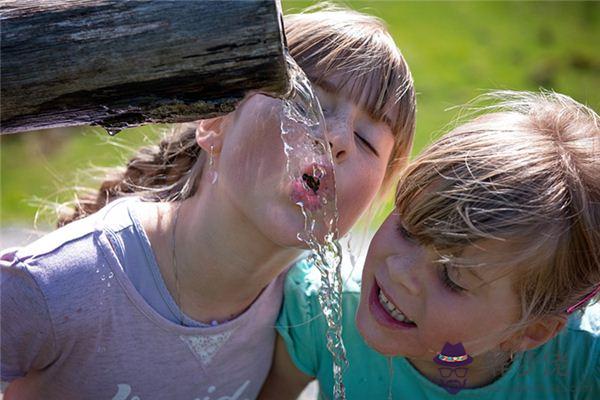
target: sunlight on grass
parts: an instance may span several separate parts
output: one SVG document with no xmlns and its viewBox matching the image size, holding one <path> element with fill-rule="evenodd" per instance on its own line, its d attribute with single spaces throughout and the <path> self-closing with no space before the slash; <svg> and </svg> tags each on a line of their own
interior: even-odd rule
<svg viewBox="0 0 600 400">
<path fill-rule="evenodd" d="M 412 69 L 418 94 L 418 119 L 414 155 L 434 137 L 442 133 L 444 128 L 456 115 L 456 111 L 444 111 L 449 107 L 465 103 L 485 90 L 494 88 L 522 90 L 551 89 L 567 94 L 597 110 L 600 104 L 600 55 L 597 50 L 597 40 L 600 36 L 600 3 L 592 2 L 562 3 L 508 2 L 448 2 L 352 1 L 347 3 L 353 8 L 371 13 L 384 19 Z M 75 128 L 62 131 L 57 130 L 8 136 L 0 138 L 1 176 L 1 196 L 0 215 L 3 224 L 20 223 L 30 225 L 40 204 L 65 201 L 71 198 L 73 185 L 91 185 L 94 177 L 76 171 L 98 166 L 122 165 L 129 149 L 143 144 L 145 135 L 155 136 L 165 126 L 128 129 L 112 139 L 100 128 Z M 283 1 L 284 9 L 298 11 L 313 2 Z"/>
</svg>

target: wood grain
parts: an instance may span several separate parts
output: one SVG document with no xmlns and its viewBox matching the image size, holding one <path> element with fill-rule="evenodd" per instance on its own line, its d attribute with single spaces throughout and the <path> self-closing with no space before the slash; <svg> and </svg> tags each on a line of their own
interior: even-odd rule
<svg viewBox="0 0 600 400">
<path fill-rule="evenodd" d="M 93 1 L 87 0 L 65 1 L 19 1 L 2 1 L 0 8 L 1 16 L 1 131 L 7 133 L 63 126 L 94 124 L 118 128 L 146 123 L 191 121 L 230 112 L 248 91 L 260 91 L 277 95 L 284 95 L 289 87 L 283 54 L 285 40 L 282 27 L 280 6 L 277 0 L 243 1 Z"/>
</svg>

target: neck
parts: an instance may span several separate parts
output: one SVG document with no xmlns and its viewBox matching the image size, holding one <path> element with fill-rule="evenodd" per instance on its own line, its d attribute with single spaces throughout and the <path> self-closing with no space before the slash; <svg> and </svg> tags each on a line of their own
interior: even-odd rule
<svg viewBox="0 0 600 400">
<path fill-rule="evenodd" d="M 466 380 L 464 388 L 473 388 L 485 386 L 490 384 L 500 377 L 506 371 L 512 360 L 511 355 L 504 352 L 491 351 L 472 358 L 473 362 L 467 366 L 467 372 L 465 378 L 448 378 L 453 379 Z M 432 360 L 408 359 L 411 364 L 423 375 L 429 380 L 439 385 L 441 379 L 439 370 L 441 366 L 433 362 Z"/>
<path fill-rule="evenodd" d="M 163 203 L 158 205 L 155 229 L 149 229 L 148 234 L 162 274 L 168 289 L 184 313 L 194 319 L 202 322 L 221 321 L 233 318 L 247 309 L 260 294 L 264 288 L 301 254 L 301 250 L 278 246 L 238 215 L 220 207 L 209 208 L 207 200 L 198 195 L 179 203 Z M 173 242 L 175 246 L 173 255 Z"/>
</svg>

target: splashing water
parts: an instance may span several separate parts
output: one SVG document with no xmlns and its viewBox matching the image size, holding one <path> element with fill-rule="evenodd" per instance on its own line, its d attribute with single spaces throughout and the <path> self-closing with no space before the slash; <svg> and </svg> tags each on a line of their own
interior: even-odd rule
<svg viewBox="0 0 600 400">
<path fill-rule="evenodd" d="M 115 136 L 122 131 L 122 128 L 116 127 L 111 127 L 105 126 L 104 128 L 106 129 L 107 133 L 111 136 Z"/>
<path fill-rule="evenodd" d="M 342 250 L 337 238 L 337 222 L 338 218 L 333 167 L 333 160 L 330 147 L 325 136 L 325 122 L 319 102 L 313 91 L 309 80 L 290 55 L 286 55 L 293 90 L 289 97 L 283 101 L 283 113 L 281 121 L 281 135 L 287 160 L 287 172 L 295 188 L 292 197 L 301 208 L 305 221 L 304 230 L 298 234 L 298 239 L 307 244 L 311 250 L 310 260 L 321 273 L 321 288 L 317 296 L 327 323 L 327 346 L 333 357 L 334 399 L 345 399 L 345 390 L 342 378 L 343 369 L 347 366 L 346 354 L 341 335 L 342 306 L 341 302 L 342 284 L 341 270 Z"/>
</svg>

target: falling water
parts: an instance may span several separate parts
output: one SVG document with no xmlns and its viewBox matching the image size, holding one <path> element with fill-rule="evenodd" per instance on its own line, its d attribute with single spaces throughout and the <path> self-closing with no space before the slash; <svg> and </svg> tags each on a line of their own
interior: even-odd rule
<svg viewBox="0 0 600 400">
<path fill-rule="evenodd" d="M 318 297 L 327 325 L 327 346 L 333 357 L 334 399 L 345 400 L 345 391 L 342 378 L 343 370 L 347 364 L 346 354 L 341 335 L 342 331 L 342 306 L 341 302 L 342 284 L 341 270 L 342 250 L 337 238 L 337 222 L 338 218 L 333 171 L 333 160 L 330 147 L 325 137 L 324 119 L 318 99 L 314 94 L 309 80 L 301 69 L 290 56 L 286 54 L 287 65 L 292 85 L 292 90 L 289 96 L 283 100 L 283 109 L 281 121 L 281 135 L 287 160 L 286 168 L 289 178 L 298 185 L 308 185 L 316 193 L 319 189 L 318 204 L 306 204 L 299 202 L 305 221 L 304 230 L 298 234 L 298 239 L 307 244 L 311 250 L 310 260 L 320 272 L 322 285 Z M 109 135 L 114 136 L 127 126 L 105 126 Z M 306 172 L 306 166 L 310 166 L 310 171 Z"/>
<path fill-rule="evenodd" d="M 298 234 L 298 239 L 306 243 L 311 250 L 310 260 L 320 272 L 322 285 L 318 297 L 328 327 L 326 335 L 328 349 L 333 355 L 334 399 L 345 399 L 345 391 L 342 378 L 343 370 L 347 364 L 345 349 L 342 340 L 342 306 L 341 302 L 342 284 L 341 270 L 342 252 L 338 241 L 337 222 L 338 218 L 333 170 L 333 160 L 330 147 L 325 137 L 324 119 L 318 99 L 314 94 L 309 79 L 291 57 L 287 55 L 288 69 L 293 87 L 291 96 L 284 100 L 283 111 L 281 122 L 281 134 L 287 159 L 287 170 L 289 177 L 295 184 L 308 186 L 304 190 L 319 190 L 319 204 L 305 204 L 301 200 L 297 203 L 301 208 L 305 221 L 304 230 Z M 306 166 L 312 166 L 312 170 L 307 175 Z M 313 183 L 313 176 L 317 182 L 315 187 Z"/>
</svg>

